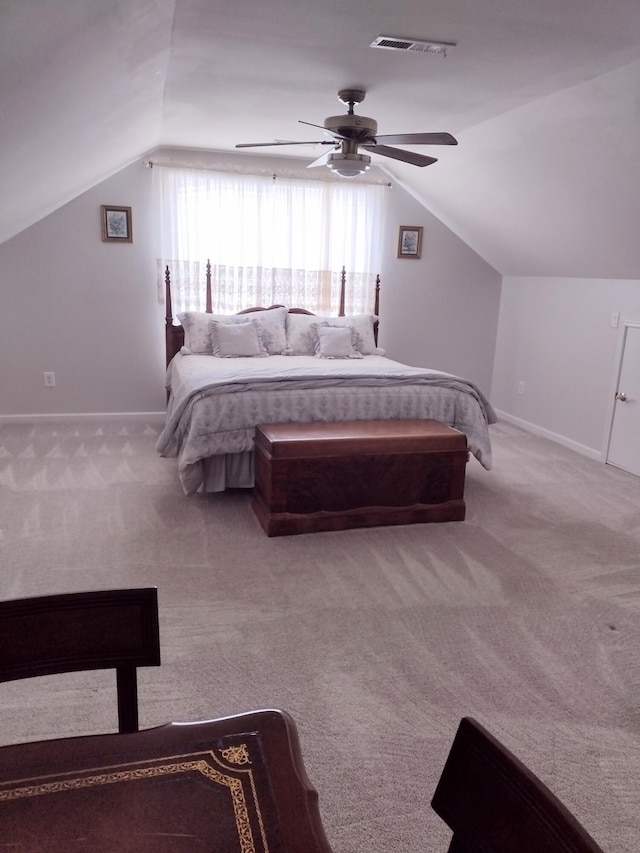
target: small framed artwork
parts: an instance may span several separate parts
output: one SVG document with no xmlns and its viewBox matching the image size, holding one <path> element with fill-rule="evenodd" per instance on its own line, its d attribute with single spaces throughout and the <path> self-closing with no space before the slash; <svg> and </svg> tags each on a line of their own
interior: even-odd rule
<svg viewBox="0 0 640 853">
<path fill-rule="evenodd" d="M 102 232 L 102 240 L 110 242 L 132 242 L 132 230 L 131 207 L 116 206 L 110 205 L 102 205 L 101 210 Z"/>
<path fill-rule="evenodd" d="M 420 259 L 422 248 L 423 227 L 413 226 L 400 226 L 399 232 L 398 251 L 398 258 L 409 258 Z"/>
</svg>

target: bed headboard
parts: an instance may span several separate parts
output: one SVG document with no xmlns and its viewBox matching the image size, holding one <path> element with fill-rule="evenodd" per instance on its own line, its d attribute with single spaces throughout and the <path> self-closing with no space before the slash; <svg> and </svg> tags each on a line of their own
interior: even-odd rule
<svg viewBox="0 0 640 853">
<path fill-rule="evenodd" d="M 166 362 L 167 366 L 171 360 L 184 344 L 184 330 L 181 324 L 174 324 L 172 312 L 171 282 L 169 265 L 165 269 L 165 298 L 166 302 L 165 323 Z M 212 313 L 212 295 L 211 264 L 208 259 L 206 266 L 206 313 Z M 338 316 L 345 316 L 346 271 L 344 265 L 341 271 L 339 309 Z M 379 306 L 380 276 L 377 274 L 375 288 L 374 314 L 379 317 Z M 280 305 L 274 305 L 267 307 L 251 307 L 237 313 L 241 314 L 281 307 Z M 313 314 L 314 313 L 302 308 L 288 308 L 291 313 Z M 378 322 L 374 329 L 374 337 L 377 346 L 378 334 Z"/>
</svg>

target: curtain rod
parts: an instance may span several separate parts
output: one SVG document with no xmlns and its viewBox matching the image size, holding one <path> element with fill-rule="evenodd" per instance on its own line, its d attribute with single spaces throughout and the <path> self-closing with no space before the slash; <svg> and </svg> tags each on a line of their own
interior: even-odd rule
<svg viewBox="0 0 640 853">
<path fill-rule="evenodd" d="M 244 169 L 231 166 L 214 166 L 194 165 L 182 162 L 171 162 L 153 159 L 146 159 L 142 161 L 146 168 L 162 167 L 213 172 L 217 171 L 221 172 L 234 173 L 240 175 L 252 175 L 260 177 L 271 176 L 274 181 L 279 177 L 284 178 L 292 177 L 301 178 L 312 181 L 321 181 L 331 183 L 338 183 L 342 180 L 333 176 L 319 177 L 306 176 L 302 170 L 289 169 L 291 174 L 283 174 L 281 169 L 279 175 L 276 170 L 265 169 L 261 171 L 245 171 Z M 356 181 L 358 184 L 383 185 L 392 188 L 393 184 L 387 179 L 374 180 L 370 178 Z"/>
</svg>

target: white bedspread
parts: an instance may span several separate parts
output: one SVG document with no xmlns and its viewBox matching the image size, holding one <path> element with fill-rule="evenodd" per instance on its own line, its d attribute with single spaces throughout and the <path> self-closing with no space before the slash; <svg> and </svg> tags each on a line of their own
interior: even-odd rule
<svg viewBox="0 0 640 853">
<path fill-rule="evenodd" d="M 255 425 L 259 423 L 432 418 L 466 433 L 470 451 L 486 469 L 492 465 L 488 424 L 495 422 L 495 414 L 481 391 L 472 382 L 438 371 L 411 367 L 378 355 L 369 355 L 359 359 L 318 359 L 312 356 L 271 356 L 264 358 L 215 358 L 210 356 L 177 354 L 169 366 L 167 378 L 171 393 L 165 427 L 155 447 L 162 456 L 177 456 L 179 474 L 185 493 L 191 494 L 201 487 L 204 480 L 203 463 L 208 457 L 253 451 Z"/>
</svg>

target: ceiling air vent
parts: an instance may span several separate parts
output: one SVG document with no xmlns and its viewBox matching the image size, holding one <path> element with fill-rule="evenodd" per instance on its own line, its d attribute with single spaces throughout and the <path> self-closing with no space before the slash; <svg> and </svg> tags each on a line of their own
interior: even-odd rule
<svg viewBox="0 0 640 853">
<path fill-rule="evenodd" d="M 430 40 L 416 40 L 387 36 L 379 36 L 371 43 L 371 47 L 391 50 L 419 52 L 424 53 L 441 56 L 446 56 L 448 48 L 455 47 L 455 43 Z"/>
</svg>

